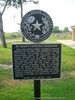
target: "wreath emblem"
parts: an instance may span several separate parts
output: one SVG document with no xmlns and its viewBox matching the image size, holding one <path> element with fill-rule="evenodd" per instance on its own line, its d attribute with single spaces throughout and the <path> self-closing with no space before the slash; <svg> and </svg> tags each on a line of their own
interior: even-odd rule
<svg viewBox="0 0 75 100">
<path fill-rule="evenodd" d="M 23 17 L 21 24 L 21 29 L 24 36 L 31 41 L 36 42 L 40 42 L 48 38 L 50 35 L 52 31 L 53 27 L 53 23 L 51 18 L 48 14 L 43 11 L 38 10 L 34 10 L 29 12 Z"/>
</svg>

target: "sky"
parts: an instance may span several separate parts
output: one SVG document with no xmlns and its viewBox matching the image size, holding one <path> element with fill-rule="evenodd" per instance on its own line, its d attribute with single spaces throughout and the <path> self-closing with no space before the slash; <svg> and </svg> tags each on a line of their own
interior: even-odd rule
<svg viewBox="0 0 75 100">
<path fill-rule="evenodd" d="M 53 21 L 54 26 L 59 26 L 60 29 L 64 29 L 62 28 L 67 27 L 71 30 L 71 26 L 75 25 L 75 0 L 39 0 L 39 4 L 28 3 L 24 4 L 23 9 L 23 15 L 25 15 L 28 11 L 36 9 L 42 10 L 48 13 L 52 19 Z M 18 23 L 20 24 L 21 22 L 20 8 L 18 9 L 16 9 L 12 7 L 7 9 L 6 9 L 3 15 L 3 23 L 4 31 L 7 32 L 14 32 L 20 30 L 20 25 L 18 25 Z"/>
</svg>

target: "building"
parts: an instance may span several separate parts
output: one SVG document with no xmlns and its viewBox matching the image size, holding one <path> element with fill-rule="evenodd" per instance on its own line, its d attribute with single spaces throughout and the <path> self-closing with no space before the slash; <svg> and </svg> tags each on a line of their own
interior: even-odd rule
<svg viewBox="0 0 75 100">
<path fill-rule="evenodd" d="M 71 26 L 72 30 L 72 41 L 75 41 L 75 26 Z"/>
</svg>

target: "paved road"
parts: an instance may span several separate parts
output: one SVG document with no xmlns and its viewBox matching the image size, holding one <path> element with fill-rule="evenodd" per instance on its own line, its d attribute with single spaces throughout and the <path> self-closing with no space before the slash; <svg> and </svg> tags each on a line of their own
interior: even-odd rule
<svg viewBox="0 0 75 100">
<path fill-rule="evenodd" d="M 8 69 L 13 67 L 12 66 L 12 65 L 0 64 L 0 68 Z"/>
<path fill-rule="evenodd" d="M 70 47 L 74 49 L 75 49 L 75 41 L 69 40 L 57 40 L 57 42 L 61 43 Z"/>
<path fill-rule="evenodd" d="M 17 42 L 21 42 L 21 40 L 9 40 L 11 39 L 5 41 L 8 43 L 12 43 Z M 2 44 L 1 40 L 0 39 L 0 44 Z"/>
</svg>

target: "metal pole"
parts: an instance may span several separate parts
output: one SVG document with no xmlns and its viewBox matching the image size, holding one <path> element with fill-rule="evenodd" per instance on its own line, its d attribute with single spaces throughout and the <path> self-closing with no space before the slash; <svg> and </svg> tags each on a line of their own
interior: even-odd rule
<svg viewBox="0 0 75 100">
<path fill-rule="evenodd" d="M 40 100 L 40 80 L 34 80 L 34 100 Z"/>
</svg>

